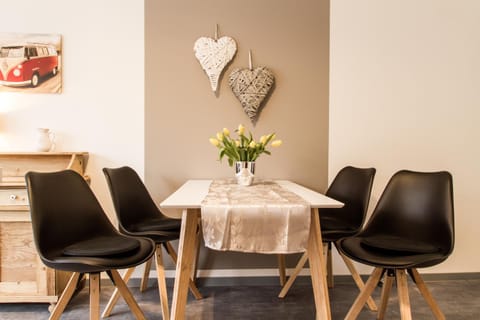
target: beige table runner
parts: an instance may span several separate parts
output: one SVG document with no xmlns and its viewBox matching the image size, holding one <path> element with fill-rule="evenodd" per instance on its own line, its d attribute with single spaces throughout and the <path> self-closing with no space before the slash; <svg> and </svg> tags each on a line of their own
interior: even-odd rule
<svg viewBox="0 0 480 320">
<path fill-rule="evenodd" d="M 310 206 L 303 198 L 271 181 L 258 181 L 250 186 L 239 186 L 234 179 L 231 180 L 214 180 L 210 186 L 208 194 L 202 202 L 201 211 L 204 240 L 207 247 L 217 250 L 227 250 L 245 252 L 268 253 L 289 253 L 304 252 L 307 248 L 310 224 Z"/>
</svg>

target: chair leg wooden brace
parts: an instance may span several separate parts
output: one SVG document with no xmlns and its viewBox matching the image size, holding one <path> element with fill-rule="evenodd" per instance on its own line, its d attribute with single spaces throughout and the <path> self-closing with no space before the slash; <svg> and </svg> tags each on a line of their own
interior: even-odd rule
<svg viewBox="0 0 480 320">
<path fill-rule="evenodd" d="M 408 270 L 419 290 L 430 307 L 436 319 L 441 320 L 445 320 L 445 317 L 441 310 L 428 289 L 420 275 L 416 269 L 410 269 Z"/>
<path fill-rule="evenodd" d="M 395 278 L 395 274 L 393 269 L 389 269 L 386 274 L 385 277 L 385 283 L 383 284 L 381 297 L 380 308 L 377 317 L 379 320 L 383 319 L 385 315 L 392 286 Z"/>
<path fill-rule="evenodd" d="M 100 274 L 99 272 L 97 273 L 90 273 L 89 276 L 89 287 L 90 307 L 90 320 L 98 320 L 100 317 Z"/>
<path fill-rule="evenodd" d="M 145 316 L 135 300 L 133 296 L 124 282 L 119 274 L 117 270 L 109 270 L 107 272 L 127 304 L 137 320 L 144 320 Z"/>
<path fill-rule="evenodd" d="M 102 314 L 102 318 L 105 318 L 109 316 L 113 310 L 114 307 L 118 301 L 120 294 L 117 287 L 116 287 L 110 299 L 107 304 L 106 308 Z M 135 269 L 135 267 L 134 267 L 127 269 L 122 277 L 125 284 L 128 283 L 129 280 Z"/>
<path fill-rule="evenodd" d="M 400 307 L 401 320 L 410 320 L 412 319 L 411 315 L 411 311 L 408 290 L 407 277 L 404 269 L 396 269 L 396 275 L 398 296 Z"/>
<path fill-rule="evenodd" d="M 359 274 L 356 269 L 351 260 L 347 258 L 347 257 L 340 253 L 336 244 L 335 245 L 336 248 L 350 272 L 356 284 L 360 291 L 362 291 L 365 285 Z M 366 303 L 368 308 L 372 311 L 377 311 L 377 307 L 372 297 L 370 296 L 369 296 Z"/>
<path fill-rule="evenodd" d="M 157 261 L 160 254 L 161 260 L 161 267 L 162 271 L 158 272 L 159 268 L 158 262 L 156 262 L 157 278 L 159 285 L 159 291 L 161 299 L 162 313 L 166 312 L 165 313 L 167 316 L 163 315 L 163 319 L 169 319 L 168 300 L 165 280 L 163 281 L 160 280 L 161 278 L 160 274 L 163 274 L 163 279 L 165 279 L 165 272 L 163 264 L 163 257 L 161 245 L 159 244 L 156 249 L 156 253 Z M 117 302 L 120 296 L 120 293 L 116 287 L 105 309 L 102 314 L 103 319 L 110 316 L 113 309 Z M 177 257 L 175 251 L 171 245 L 169 241 L 164 244 L 168 253 L 171 257 L 174 263 L 176 264 Z M 192 280 L 190 284 L 190 289 L 197 300 L 203 298 Z M 122 278 L 123 278 L 124 283 L 128 283 L 129 280 L 135 269 L 135 267 L 127 269 L 125 273 Z M 145 266 L 145 270 L 150 270 L 152 261 L 156 259 L 153 257 L 147 261 Z M 146 278 L 144 273 L 144 278 L 142 278 L 142 283 L 140 287 L 140 291 L 142 291 L 142 285 L 145 281 L 145 287 L 148 280 L 148 275 Z M 165 289 L 163 295 L 161 289 L 163 285 L 162 282 L 165 282 Z M 166 303 L 162 305 L 162 301 L 166 301 Z"/>
<path fill-rule="evenodd" d="M 334 286 L 333 270 L 332 253 L 332 247 L 331 242 L 327 242 L 329 243 L 326 243 L 326 259 L 327 279 L 327 283 L 329 288 L 333 288 Z M 325 246 L 324 249 L 325 251 Z"/>
<path fill-rule="evenodd" d="M 345 320 L 351 320 L 356 319 L 366 302 L 376 287 L 383 273 L 383 268 L 375 268 L 365 285 L 364 289 L 360 292 L 345 318 Z"/>
<path fill-rule="evenodd" d="M 66 286 L 57 303 L 52 311 L 50 315 L 49 320 L 55 320 L 59 319 L 65 308 L 68 303 L 73 295 L 80 280 L 82 275 L 82 274 L 75 271 L 70 278 Z"/>
<path fill-rule="evenodd" d="M 199 291 L 196 285 L 192 279 L 190 279 L 189 284 L 189 288 L 191 292 L 196 299 L 197 300 L 203 299 L 203 297 Z M 177 255 L 174 249 L 170 243 L 171 242 L 167 242 L 166 244 L 165 242 L 165 247 L 172 260 L 175 265 L 177 264 Z"/>
<path fill-rule="evenodd" d="M 140 292 L 141 292 L 145 291 L 148 285 L 149 275 L 151 269 L 151 265 L 154 259 L 153 256 L 152 258 L 148 260 L 145 264 L 144 272 L 141 280 L 140 287 Z"/>
<path fill-rule="evenodd" d="M 169 320 L 169 314 L 168 299 L 166 283 L 165 275 L 165 271 L 163 263 L 163 256 L 161 244 L 157 244 L 155 254 L 156 260 L 155 258 L 157 274 L 157 279 L 159 290 L 160 298 L 160 302 L 162 310 L 162 318 L 165 320 Z"/>
</svg>

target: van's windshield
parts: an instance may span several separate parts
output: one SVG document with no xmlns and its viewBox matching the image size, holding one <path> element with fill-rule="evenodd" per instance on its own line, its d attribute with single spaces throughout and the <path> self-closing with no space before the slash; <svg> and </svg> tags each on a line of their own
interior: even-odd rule
<svg viewBox="0 0 480 320">
<path fill-rule="evenodd" d="M 24 57 L 24 51 L 25 51 L 23 46 L 11 46 L 9 47 L 1 47 L 0 50 L 0 57 L 5 58 L 9 57 L 12 58 Z"/>
</svg>

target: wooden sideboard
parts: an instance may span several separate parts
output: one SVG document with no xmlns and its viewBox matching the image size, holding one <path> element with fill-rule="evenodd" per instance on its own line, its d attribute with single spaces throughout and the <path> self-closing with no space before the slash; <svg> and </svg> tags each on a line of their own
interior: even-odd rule
<svg viewBox="0 0 480 320">
<path fill-rule="evenodd" d="M 56 152 L 10 153 L 0 152 L 0 166 L 1 170 L 0 189 L 0 303 L 31 302 L 55 304 L 66 285 L 69 273 L 53 270 L 45 266 L 37 255 L 33 239 L 26 185 L 24 177 L 25 173 L 29 171 L 47 172 L 68 169 L 75 170 L 85 177 L 85 169 L 88 159 L 88 152 Z"/>
</svg>

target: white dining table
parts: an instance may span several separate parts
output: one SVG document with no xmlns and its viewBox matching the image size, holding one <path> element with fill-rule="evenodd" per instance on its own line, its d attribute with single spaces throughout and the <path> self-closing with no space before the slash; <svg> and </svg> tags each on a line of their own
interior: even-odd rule
<svg viewBox="0 0 480 320">
<path fill-rule="evenodd" d="M 171 311 L 171 319 L 185 319 L 185 312 L 187 300 L 189 281 L 191 274 L 191 267 L 194 261 L 198 238 L 197 229 L 201 212 L 202 202 L 207 195 L 212 180 L 188 180 L 184 184 L 161 203 L 160 208 L 166 215 L 172 215 L 180 210 L 182 219 L 175 278 Z M 343 207 L 342 203 L 303 186 L 287 180 L 273 180 L 277 184 L 301 197 L 310 205 L 311 216 L 310 229 L 307 248 L 316 312 L 316 319 L 331 319 L 330 305 L 324 265 L 325 266 L 318 208 L 336 208 Z"/>
</svg>

